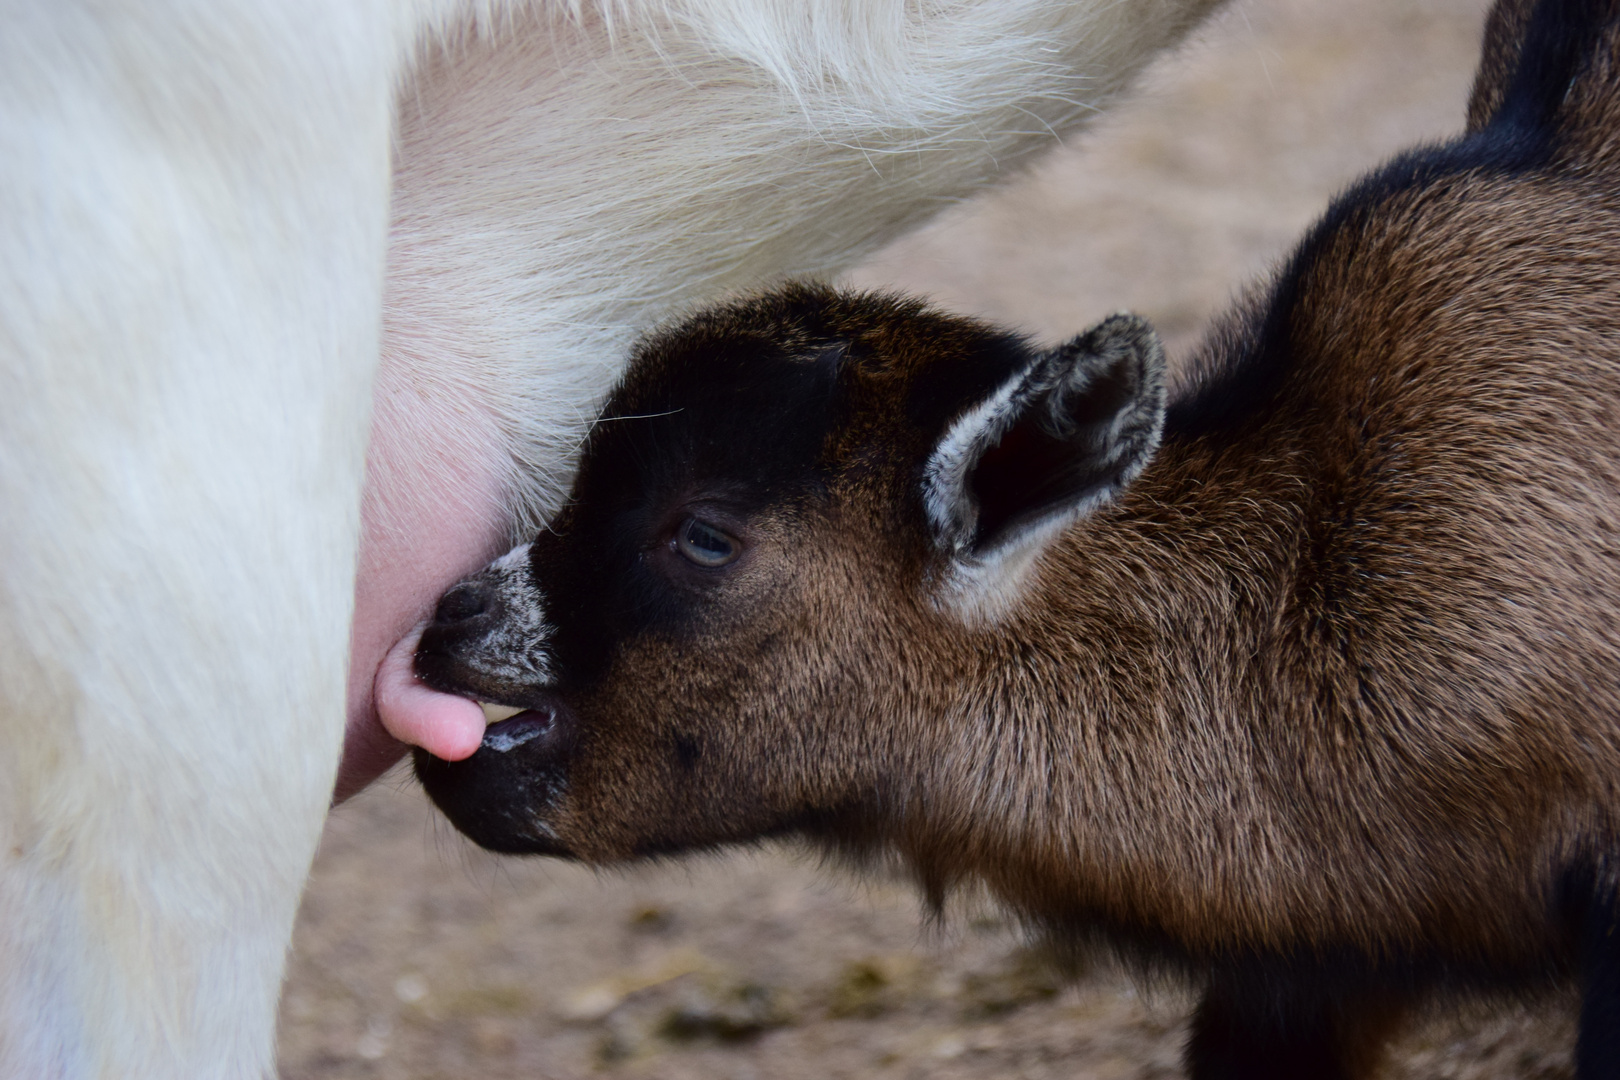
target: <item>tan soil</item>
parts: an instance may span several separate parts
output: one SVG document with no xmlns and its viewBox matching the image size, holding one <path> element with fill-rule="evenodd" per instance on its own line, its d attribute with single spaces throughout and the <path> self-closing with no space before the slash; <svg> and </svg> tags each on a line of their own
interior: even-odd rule
<svg viewBox="0 0 1620 1080">
<path fill-rule="evenodd" d="M 598 874 L 560 862 L 501 860 L 474 849 L 433 815 L 409 779 L 379 785 L 332 816 L 299 921 L 281 1015 L 281 1074 L 291 1080 L 351 1078 L 803 1078 L 1176 1077 L 1187 997 L 1176 987 L 1139 985 L 1106 968 L 1064 986 L 1023 950 L 1012 927 L 984 908 L 956 910 L 943 928 L 927 929 L 912 890 L 895 881 L 862 882 L 782 847 Z M 860 285 L 892 285 L 1056 339 L 1115 310 L 1128 307 L 1154 318 L 1176 352 L 1236 288 L 1278 258 L 1335 191 L 1394 150 L 1459 129 L 1483 15 L 1483 0 L 1257 0 L 1241 3 L 1150 75 L 1144 92 L 1028 177 L 956 210 L 851 276 Z M 1408 1034 L 1396 1049 L 1393 1077 L 1569 1077 L 1570 1010 L 1548 1005 L 1538 1013 L 1445 1015 Z"/>
</svg>

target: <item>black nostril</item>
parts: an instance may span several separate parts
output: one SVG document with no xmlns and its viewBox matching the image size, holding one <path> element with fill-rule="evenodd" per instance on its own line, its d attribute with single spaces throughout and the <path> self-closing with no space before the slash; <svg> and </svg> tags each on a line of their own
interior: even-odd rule
<svg viewBox="0 0 1620 1080">
<path fill-rule="evenodd" d="M 487 591 L 476 582 L 464 582 L 454 587 L 442 597 L 435 611 L 434 622 L 440 624 L 463 622 L 483 614 L 488 610 L 489 602 Z"/>
</svg>

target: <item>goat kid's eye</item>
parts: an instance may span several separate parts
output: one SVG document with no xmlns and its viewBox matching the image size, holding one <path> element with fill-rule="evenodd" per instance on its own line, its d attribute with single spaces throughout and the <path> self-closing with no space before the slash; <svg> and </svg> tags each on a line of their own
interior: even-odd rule
<svg viewBox="0 0 1620 1080">
<path fill-rule="evenodd" d="M 683 557 L 694 564 L 707 568 L 724 566 L 734 561 L 740 553 L 740 544 L 733 538 L 722 532 L 707 525 L 695 518 L 688 518 L 678 529 L 674 542 L 676 548 Z"/>
</svg>

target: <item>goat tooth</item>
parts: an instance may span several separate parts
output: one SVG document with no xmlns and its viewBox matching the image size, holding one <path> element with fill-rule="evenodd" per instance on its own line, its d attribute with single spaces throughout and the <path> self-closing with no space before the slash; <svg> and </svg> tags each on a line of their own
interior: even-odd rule
<svg viewBox="0 0 1620 1080">
<path fill-rule="evenodd" d="M 522 712 L 521 708 L 485 702 L 479 702 L 485 716 L 487 724 L 493 724 L 505 720 Z"/>
</svg>

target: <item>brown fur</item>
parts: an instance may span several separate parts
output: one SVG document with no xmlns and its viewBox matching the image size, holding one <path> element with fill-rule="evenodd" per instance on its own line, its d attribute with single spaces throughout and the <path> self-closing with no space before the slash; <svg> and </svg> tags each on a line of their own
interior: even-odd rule
<svg viewBox="0 0 1620 1080">
<path fill-rule="evenodd" d="M 1006 613 L 973 618 L 940 598 L 954 558 L 934 537 L 917 493 L 920 471 L 949 421 L 1001 382 L 975 372 L 1008 343 L 991 329 L 905 303 L 797 287 L 706 315 L 647 344 L 608 417 L 708 408 L 670 395 L 712 358 L 755 353 L 791 378 L 834 364 L 826 423 L 796 466 L 739 495 L 750 462 L 696 463 L 645 496 L 649 537 L 622 566 L 654 573 L 683 600 L 636 600 L 652 614 L 597 648 L 598 666 L 544 689 L 571 741 L 544 760 L 557 784 L 501 807 L 502 820 L 537 821 L 536 846 L 599 862 L 796 830 L 846 850 L 897 852 L 933 896 L 974 880 L 1061 940 L 1096 936 L 1195 973 L 1208 986 L 1189 1053 L 1196 1075 L 1365 1075 L 1404 1003 L 1434 989 L 1532 990 L 1589 971 L 1581 941 L 1614 898 L 1620 828 L 1620 210 L 1613 149 L 1620 127 L 1613 25 L 1551 114 L 1557 137 L 1510 169 L 1491 153 L 1399 162 L 1338 204 L 1272 289 L 1233 314 L 1202 349 L 1148 470 L 1052 543 Z M 602 462 L 633 436 L 608 423 L 588 448 L 575 504 L 533 550 L 534 579 L 563 622 L 619 571 L 592 537 L 625 483 Z M 1532 5 L 1509 0 L 1493 14 L 1469 123 L 1479 139 L 1508 104 Z M 695 575 L 668 555 L 670 530 L 713 501 L 744 549 L 724 575 Z M 490 806 L 457 794 L 458 768 L 422 762 L 424 781 L 463 827 Z M 673 435 L 634 453 L 705 462 L 701 435 Z M 458 668 L 438 681 L 477 694 L 489 678 Z"/>
</svg>

